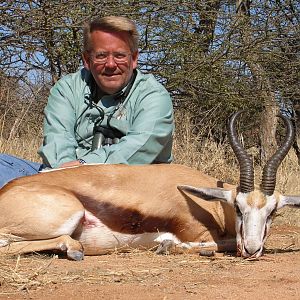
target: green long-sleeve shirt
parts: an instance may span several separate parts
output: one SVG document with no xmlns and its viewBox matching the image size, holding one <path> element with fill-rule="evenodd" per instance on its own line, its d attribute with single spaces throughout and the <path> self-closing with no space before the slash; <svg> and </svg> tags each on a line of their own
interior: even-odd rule
<svg viewBox="0 0 300 300">
<path fill-rule="evenodd" d="M 151 75 L 137 71 L 137 75 L 128 95 L 122 102 L 116 100 L 114 95 L 96 96 L 94 79 L 89 71 L 84 68 L 77 72 L 66 76 L 59 80 L 51 90 L 47 105 L 45 109 L 44 130 L 44 140 L 39 152 L 45 165 L 55 168 L 66 162 L 82 159 L 89 163 L 130 164 L 169 163 L 172 159 L 172 134 L 174 130 L 173 110 L 171 98 L 165 88 Z M 94 123 L 100 119 L 103 113 L 104 118 L 100 125 L 107 126 L 107 119 L 111 117 L 110 126 L 116 128 L 125 134 L 118 143 L 91 151 Z"/>
</svg>

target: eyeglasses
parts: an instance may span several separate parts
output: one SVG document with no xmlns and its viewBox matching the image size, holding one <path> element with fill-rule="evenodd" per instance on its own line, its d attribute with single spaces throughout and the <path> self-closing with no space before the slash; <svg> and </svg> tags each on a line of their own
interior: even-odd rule
<svg viewBox="0 0 300 300">
<path fill-rule="evenodd" d="M 109 56 L 111 55 L 116 63 L 124 63 L 128 62 L 128 57 L 132 54 L 125 52 L 111 52 L 99 51 L 101 52 L 91 53 L 90 56 L 94 63 L 105 64 L 107 61 Z"/>
</svg>

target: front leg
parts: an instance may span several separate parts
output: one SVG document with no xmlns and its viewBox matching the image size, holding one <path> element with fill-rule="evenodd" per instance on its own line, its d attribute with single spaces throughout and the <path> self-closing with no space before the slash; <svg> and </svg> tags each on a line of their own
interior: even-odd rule
<svg viewBox="0 0 300 300">
<path fill-rule="evenodd" d="M 174 236 L 170 235 L 165 237 L 165 239 L 163 235 L 157 239 L 160 243 L 156 251 L 157 254 L 168 254 L 172 252 L 189 252 L 198 253 L 204 256 L 212 256 L 216 252 L 236 252 L 236 239 L 219 240 L 218 242 L 181 242 Z"/>
</svg>

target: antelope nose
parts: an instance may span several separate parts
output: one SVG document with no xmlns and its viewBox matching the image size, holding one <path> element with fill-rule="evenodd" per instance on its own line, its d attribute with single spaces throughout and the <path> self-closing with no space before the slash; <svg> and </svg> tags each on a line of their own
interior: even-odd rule
<svg viewBox="0 0 300 300">
<path fill-rule="evenodd" d="M 260 245 L 254 244 L 248 244 L 250 245 L 245 245 L 244 248 L 245 252 L 250 256 L 253 256 L 260 251 L 261 248 Z"/>
</svg>

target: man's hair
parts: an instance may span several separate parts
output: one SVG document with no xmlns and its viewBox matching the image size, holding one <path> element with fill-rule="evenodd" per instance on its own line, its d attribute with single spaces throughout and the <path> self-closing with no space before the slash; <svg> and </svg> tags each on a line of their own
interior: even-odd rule
<svg viewBox="0 0 300 300">
<path fill-rule="evenodd" d="M 127 32 L 129 38 L 128 40 L 130 49 L 132 53 L 138 51 L 138 45 L 139 35 L 135 23 L 126 17 L 116 16 L 105 16 L 107 17 L 98 18 L 91 21 L 85 24 L 83 30 L 83 51 L 86 52 L 90 50 L 90 35 L 93 31 L 100 30 L 108 32 Z"/>
</svg>

